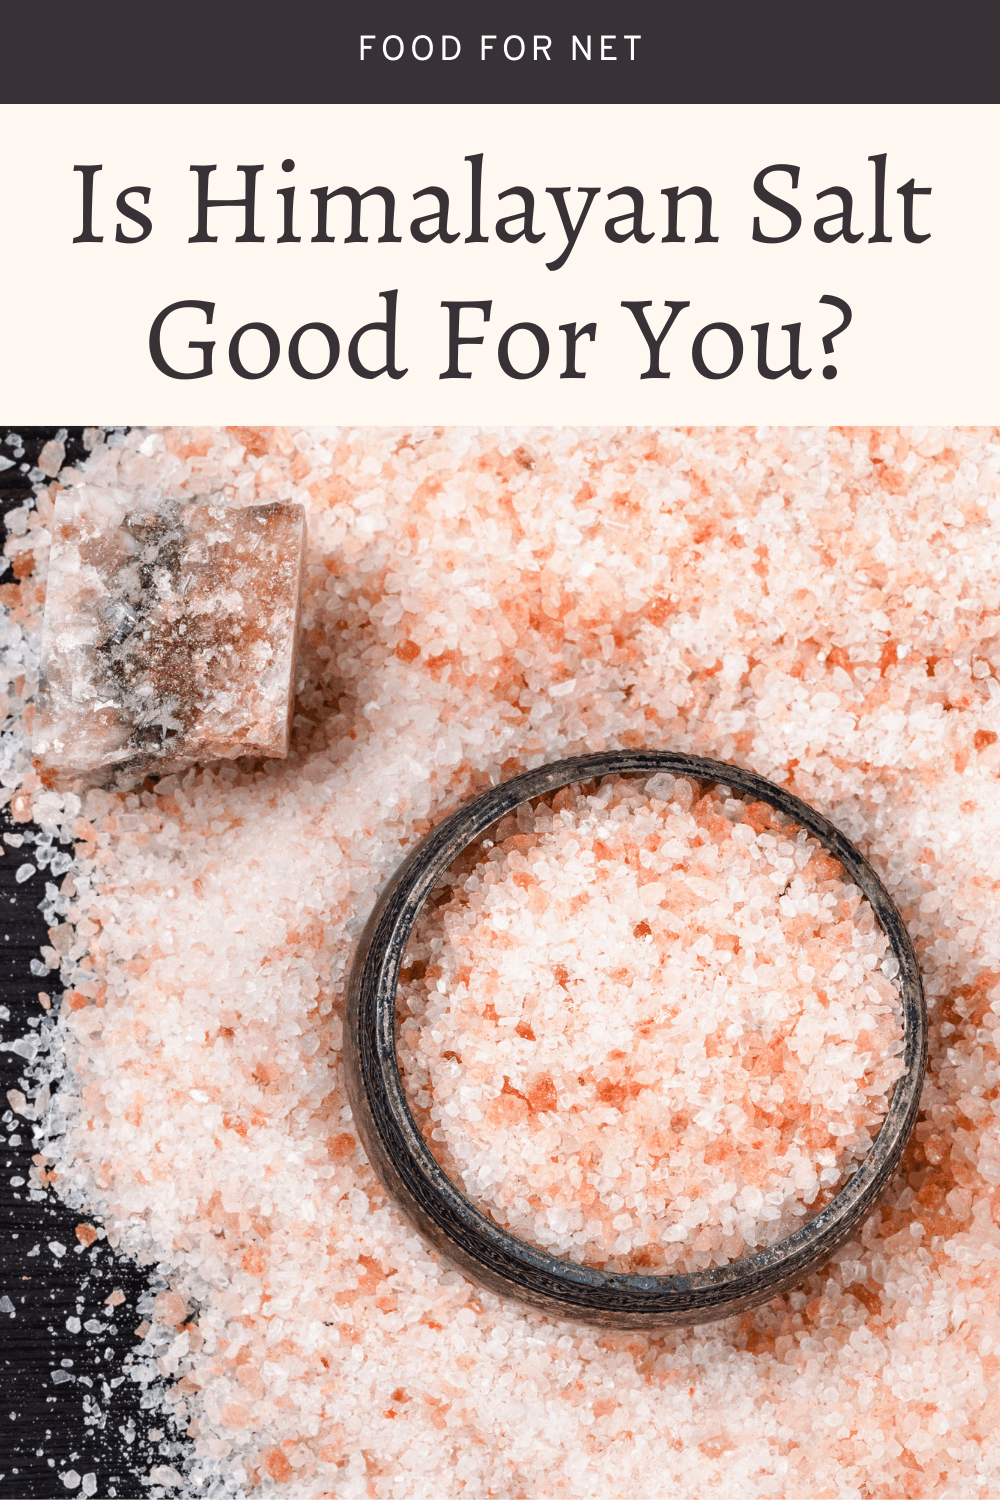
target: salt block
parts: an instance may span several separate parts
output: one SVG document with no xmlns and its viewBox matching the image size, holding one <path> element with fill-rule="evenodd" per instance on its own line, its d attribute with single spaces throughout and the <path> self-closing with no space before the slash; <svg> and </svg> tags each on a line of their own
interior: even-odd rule
<svg viewBox="0 0 1000 1500">
<path fill-rule="evenodd" d="M 198 762 L 241 757 L 285 757 L 289 745 L 306 516 L 302 505 L 273 503 L 234 510 L 207 498 L 191 502 L 146 498 L 92 485 L 62 491 L 56 502 L 43 627 L 41 670 L 32 748 L 35 766 L 45 784 L 62 790 L 102 785 L 125 791 L 151 773 L 166 774 Z"/>
</svg>

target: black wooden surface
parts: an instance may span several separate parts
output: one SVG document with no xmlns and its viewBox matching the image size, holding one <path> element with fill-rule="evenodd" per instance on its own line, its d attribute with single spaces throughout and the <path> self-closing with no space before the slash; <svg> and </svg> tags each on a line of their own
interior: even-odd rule
<svg viewBox="0 0 1000 1500">
<path fill-rule="evenodd" d="M 148 1430 L 162 1431 L 162 1417 L 139 1407 L 143 1389 L 127 1376 L 126 1356 L 136 1343 L 134 1332 L 159 1278 L 101 1241 L 82 1249 L 75 1233 L 77 1224 L 94 1221 L 64 1206 L 52 1190 L 31 1190 L 32 1125 L 7 1108 L 7 1090 L 24 1088 L 26 1059 L 7 1050 L 0 1052 L 0 1298 L 8 1298 L 13 1314 L 0 1302 L 0 1500 L 45 1500 L 84 1492 L 67 1490 L 58 1476 L 71 1469 L 81 1476 L 95 1475 L 97 1497 L 137 1497 L 149 1492 L 140 1480 L 153 1462 L 178 1464 L 171 1451 L 160 1453 L 160 1439 L 149 1442 Z M 38 978 L 29 967 L 49 938 L 39 906 L 49 873 L 40 871 L 18 885 L 15 871 L 31 858 L 31 845 L 7 847 L 0 863 L 0 1006 L 10 1014 L 0 1017 L 0 1037 L 7 1043 L 38 1030 L 45 1014 L 37 995 L 44 990 L 58 1007 L 57 973 Z M 0 453 L 16 462 L 0 474 L 0 506 L 4 515 L 33 494 L 32 470 L 41 448 L 60 428 L 19 428 L 20 442 L 12 442 L 9 428 L 0 428 Z M 67 463 L 83 458 L 82 428 L 67 431 Z M 13 825 L 6 809 L 0 815 L 0 833 L 34 833 L 30 825 Z M 111 1309 L 104 1301 L 117 1288 L 126 1300 Z M 79 1333 L 66 1328 L 67 1319 L 79 1319 Z M 14 581 L 8 568 L 0 582 Z M 102 1329 L 85 1329 L 88 1320 Z"/>
</svg>

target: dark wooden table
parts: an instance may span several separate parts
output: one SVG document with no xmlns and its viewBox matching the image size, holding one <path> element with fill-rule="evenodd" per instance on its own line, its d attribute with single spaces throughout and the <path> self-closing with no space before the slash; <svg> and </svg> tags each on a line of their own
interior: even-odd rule
<svg viewBox="0 0 1000 1500">
<path fill-rule="evenodd" d="M 82 1487 L 69 1492 L 58 1477 L 67 1470 L 96 1475 L 96 1497 L 137 1497 L 149 1493 L 140 1478 L 155 1461 L 181 1466 L 177 1453 L 161 1452 L 161 1438 L 150 1442 L 147 1433 L 165 1428 L 159 1412 L 141 1409 L 142 1387 L 127 1377 L 125 1360 L 159 1279 L 101 1241 L 82 1249 L 75 1230 L 88 1216 L 65 1207 L 52 1190 L 31 1190 L 32 1126 L 8 1109 L 7 1090 L 25 1089 L 27 1060 L 20 1054 L 0 1051 L 0 1300 L 0 1365 L 0 1500 L 45 1500 L 83 1494 Z M 58 1006 L 57 974 L 39 977 L 29 967 L 49 937 L 39 906 L 49 872 L 39 872 L 19 885 L 14 875 L 32 853 L 27 844 L 22 851 L 6 847 L 0 862 L 0 1002 L 0 1037 L 6 1044 L 37 1031 L 45 1014 L 37 995 L 45 990 Z M 0 473 L 0 509 L 4 515 L 34 493 L 30 473 L 43 444 L 58 433 L 55 427 L 18 429 L 22 443 L 10 443 L 10 429 L 0 427 L 0 454 L 16 461 Z M 82 429 L 69 429 L 66 446 L 70 464 L 84 456 Z M 34 831 L 12 824 L 6 809 L 0 812 L 0 833 Z M 114 1289 L 123 1291 L 126 1301 L 110 1309 L 104 1302 Z M 88 1321 L 104 1327 L 97 1334 L 81 1326 Z M 79 1333 L 67 1328 L 67 1319 L 78 1319 Z M 8 569 L 0 583 L 13 581 Z"/>
</svg>

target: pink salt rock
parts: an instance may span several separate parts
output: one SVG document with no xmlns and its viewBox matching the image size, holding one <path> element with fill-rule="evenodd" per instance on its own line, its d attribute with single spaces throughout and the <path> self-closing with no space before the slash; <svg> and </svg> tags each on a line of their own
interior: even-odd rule
<svg viewBox="0 0 1000 1500">
<path fill-rule="evenodd" d="M 125 791 L 151 773 L 166 774 L 198 762 L 246 756 L 280 758 L 287 754 L 293 700 L 296 644 L 306 521 L 302 505 L 274 503 L 236 509 L 208 500 L 187 502 L 149 498 L 93 485 L 62 491 L 56 502 L 44 616 L 39 691 L 33 735 L 34 765 L 46 784 L 63 790 L 103 784 Z"/>
</svg>

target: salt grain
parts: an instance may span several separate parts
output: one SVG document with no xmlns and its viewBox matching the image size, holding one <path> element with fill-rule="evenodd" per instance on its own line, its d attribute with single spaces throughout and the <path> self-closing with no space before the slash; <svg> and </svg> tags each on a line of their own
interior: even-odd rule
<svg viewBox="0 0 1000 1500">
<path fill-rule="evenodd" d="M 38 460 L 38 467 L 46 477 L 53 478 L 57 475 L 62 467 L 65 456 L 65 446 L 63 441 L 59 439 L 50 439 L 41 449 Z"/>
</svg>

